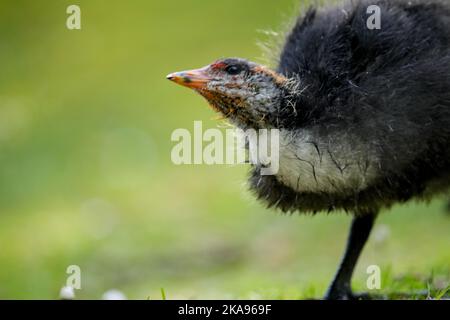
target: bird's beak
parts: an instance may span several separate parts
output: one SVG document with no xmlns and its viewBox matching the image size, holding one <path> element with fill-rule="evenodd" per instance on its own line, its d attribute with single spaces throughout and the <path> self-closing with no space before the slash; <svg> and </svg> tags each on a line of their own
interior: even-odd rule
<svg viewBox="0 0 450 320">
<path fill-rule="evenodd" d="M 204 89 L 209 81 L 211 80 L 207 73 L 206 68 L 197 69 L 191 70 L 172 73 L 167 75 L 167 79 L 172 81 L 183 86 L 193 89 Z"/>
</svg>

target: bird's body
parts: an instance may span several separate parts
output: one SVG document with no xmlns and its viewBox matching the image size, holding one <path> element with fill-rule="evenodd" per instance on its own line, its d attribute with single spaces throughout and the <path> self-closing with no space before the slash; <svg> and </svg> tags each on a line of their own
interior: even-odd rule
<svg viewBox="0 0 450 320">
<path fill-rule="evenodd" d="M 311 213 L 343 209 L 355 215 L 346 251 L 336 276 L 327 293 L 326 298 L 348 299 L 354 297 L 350 288 L 351 275 L 379 210 L 412 199 L 428 199 L 440 193 L 448 192 L 450 185 L 450 2 L 445 0 L 373 1 L 359 0 L 340 6 L 309 10 L 299 18 L 285 41 L 276 72 L 243 59 L 223 59 L 201 69 L 168 75 L 169 79 L 194 89 L 204 96 L 215 109 L 240 128 L 280 128 L 279 171 L 274 175 L 262 175 L 260 165 L 253 165 L 250 176 L 250 186 L 258 198 L 269 206 L 288 211 Z M 369 28 L 367 22 L 370 15 L 367 10 L 369 6 L 378 6 L 381 20 L 380 30 Z"/>
<path fill-rule="evenodd" d="M 281 142 L 279 174 L 275 177 L 260 176 L 256 170 L 252 176 L 251 185 L 261 199 L 284 210 L 296 210 L 303 212 L 337 209 L 355 211 L 381 208 L 416 197 L 426 199 L 438 192 L 446 191 L 450 183 L 450 11 L 448 6 L 435 1 L 365 1 L 322 11 L 311 10 L 299 19 L 288 37 L 280 58 L 278 72 L 288 77 L 299 78 L 302 94 L 298 96 L 296 114 L 281 122 L 286 132 Z M 366 8 L 373 3 L 381 8 L 381 29 L 368 30 Z"/>
</svg>

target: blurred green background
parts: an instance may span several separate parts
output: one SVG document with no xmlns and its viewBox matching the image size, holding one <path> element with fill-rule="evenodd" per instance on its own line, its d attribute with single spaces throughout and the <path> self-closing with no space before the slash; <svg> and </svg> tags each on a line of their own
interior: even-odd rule
<svg viewBox="0 0 450 320">
<path fill-rule="evenodd" d="M 66 268 L 73 264 L 81 266 L 82 289 L 76 291 L 77 297 L 99 299 L 105 291 L 116 288 L 133 299 L 161 299 L 160 288 L 164 288 L 167 298 L 291 298 L 320 297 L 334 272 L 343 248 L 350 217 L 343 214 L 310 216 L 284 216 L 257 203 L 245 189 L 246 168 L 242 166 L 174 166 L 170 159 L 172 131 L 177 128 L 193 128 L 193 120 L 204 120 L 204 128 L 218 126 L 215 116 L 200 96 L 166 81 L 165 75 L 171 72 L 205 65 L 220 57 L 239 56 L 262 62 L 262 51 L 256 42 L 268 40 L 262 30 L 280 30 L 297 12 L 297 0 L 267 1 L 256 0 L 126 1 L 93 0 L 79 1 L 13 1 L 1 0 L 0 5 L 0 298 L 33 298 L 56 299 L 67 278 Z M 450 216 L 445 213 L 443 200 L 436 200 L 428 206 L 422 204 L 397 207 L 383 214 L 362 257 L 355 275 L 355 287 L 364 290 L 367 265 L 379 264 L 383 276 L 382 289 L 402 291 L 427 289 L 427 283 L 437 289 L 447 287 L 450 270 Z M 74 3 L 81 7 L 82 30 L 66 29 L 66 7 Z"/>
</svg>

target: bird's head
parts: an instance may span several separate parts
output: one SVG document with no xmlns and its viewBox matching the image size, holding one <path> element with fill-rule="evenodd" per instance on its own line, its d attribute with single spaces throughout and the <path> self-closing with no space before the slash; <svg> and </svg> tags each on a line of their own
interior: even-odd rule
<svg viewBox="0 0 450 320">
<path fill-rule="evenodd" d="M 239 127 L 251 127 L 262 128 L 271 126 L 270 119 L 275 114 L 286 91 L 286 85 L 289 81 L 283 76 L 261 65 L 238 58 L 229 58 L 219 60 L 202 68 L 186 71 L 172 73 L 167 76 L 169 80 L 189 88 L 193 89 L 207 99 L 213 109 L 221 113 L 233 123 Z"/>
</svg>

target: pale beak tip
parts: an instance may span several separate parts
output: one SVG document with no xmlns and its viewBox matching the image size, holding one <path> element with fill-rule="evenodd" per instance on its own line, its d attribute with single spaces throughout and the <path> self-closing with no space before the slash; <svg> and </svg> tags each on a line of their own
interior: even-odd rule
<svg viewBox="0 0 450 320">
<path fill-rule="evenodd" d="M 172 73 L 166 76 L 167 79 L 176 83 L 183 86 L 193 89 L 203 89 L 206 85 L 210 78 L 204 73 L 202 69 L 196 69 L 198 70 L 193 70 L 177 72 Z"/>
</svg>

